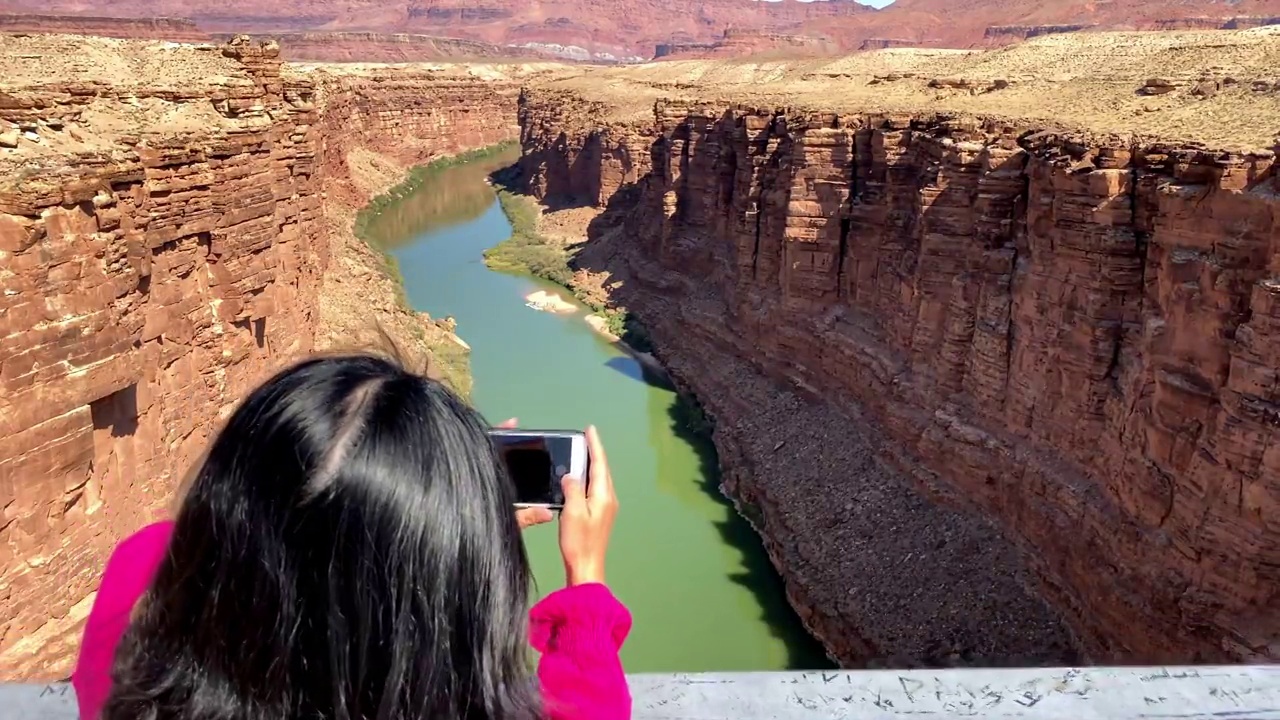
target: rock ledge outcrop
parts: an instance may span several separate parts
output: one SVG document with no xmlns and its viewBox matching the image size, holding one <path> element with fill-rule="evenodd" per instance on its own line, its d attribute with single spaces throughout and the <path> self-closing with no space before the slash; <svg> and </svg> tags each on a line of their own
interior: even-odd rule
<svg viewBox="0 0 1280 720">
<path fill-rule="evenodd" d="M 315 348 L 368 343 L 373 316 L 412 357 L 425 357 L 424 337 L 447 335 L 447 328 L 403 308 L 377 254 L 351 237 L 353 211 L 412 165 L 445 154 L 514 138 L 517 84 L 495 68 L 478 75 L 465 68 L 323 69 L 300 72 L 281 65 L 278 46 L 239 39 L 222 46 L 194 46 L 52 36 L 10 37 L 2 47 L 0 87 L 0 609 L 0 664 L 6 680 L 62 678 L 69 669 L 106 555 L 119 539 L 164 512 L 180 481 L 234 403 L 269 373 Z M 369 157 L 394 169 L 380 177 L 365 176 Z"/>
</svg>

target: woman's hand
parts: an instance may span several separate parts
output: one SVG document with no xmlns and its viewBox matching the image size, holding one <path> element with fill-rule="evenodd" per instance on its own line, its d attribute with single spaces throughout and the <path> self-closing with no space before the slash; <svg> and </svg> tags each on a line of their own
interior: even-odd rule
<svg viewBox="0 0 1280 720">
<path fill-rule="evenodd" d="M 532 526 L 549 522 L 555 517 L 549 508 L 534 507 L 536 508 L 523 508 L 515 511 L 516 518 L 519 526 L 522 530 Z M 517 427 L 517 418 L 511 418 L 501 423 L 496 427 L 507 429 L 513 429 Z"/>
<path fill-rule="evenodd" d="M 529 508 L 523 508 L 516 510 L 516 518 L 519 526 L 522 530 L 532 526 L 549 522 L 554 518 L 554 514 L 549 508 L 543 507 L 533 507 Z"/>
<path fill-rule="evenodd" d="M 589 456 L 589 482 L 585 489 L 581 480 L 566 475 L 562 480 L 565 502 L 560 514 L 559 543 L 565 566 L 567 586 L 605 582 L 605 557 L 618 505 L 604 449 L 595 428 L 587 427 L 586 434 Z"/>
</svg>

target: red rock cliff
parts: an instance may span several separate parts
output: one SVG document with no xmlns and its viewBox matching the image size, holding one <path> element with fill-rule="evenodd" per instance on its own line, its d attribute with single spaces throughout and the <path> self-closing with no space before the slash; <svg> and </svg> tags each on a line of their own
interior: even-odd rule
<svg viewBox="0 0 1280 720">
<path fill-rule="evenodd" d="M 809 55 L 832 55 L 839 49 L 838 44 L 830 39 L 818 36 L 791 35 L 769 31 L 732 29 L 726 30 L 721 38 L 709 43 L 684 42 L 674 39 L 655 45 L 653 58 L 710 56 L 715 57 L 741 57 L 768 54 L 790 57 L 799 57 Z"/>
<path fill-rule="evenodd" d="M 320 327 L 318 306 L 333 280 L 356 316 L 406 311 L 377 305 L 349 274 L 367 258 L 338 258 L 350 233 L 350 211 L 378 188 L 357 181 L 348 158 L 380 151 L 407 164 L 513 137 L 516 85 L 457 72 L 283 73 L 276 47 L 238 43 L 220 48 L 29 37 L 6 45 L 9 74 L 0 80 L 0 467 L 0 664 L 5 679 L 54 678 L 68 671 L 99 572 L 114 541 L 164 512 L 182 476 L 235 402 L 264 375 L 311 349 L 320 333 L 352 335 L 358 326 Z"/>
<path fill-rule="evenodd" d="M 233 0 L 196 7 L 179 0 L 114 0 L 110 13 L 124 17 L 190 17 L 205 30 L 223 32 L 326 30 L 404 32 L 467 38 L 503 45 L 533 43 L 573 46 L 604 55 L 648 57 L 657 43 L 666 41 L 673 32 L 687 32 L 694 38 L 709 41 L 719 37 L 726 28 L 776 30 L 806 20 L 871 14 L 872 10 L 852 0 L 754 2 L 750 0 L 502 0 L 417 0 L 391 3 L 386 0 L 287 0 L 265 3 L 254 0 Z M 86 4 L 77 0 L 10 0 L 9 5 L 16 10 L 34 13 L 85 14 Z"/>
<path fill-rule="evenodd" d="M 182 18 L 162 18 L 151 17 L 133 18 L 0 13 L 0 33 L 62 33 L 124 38 L 145 38 L 192 42 L 208 41 L 210 37 L 200 30 L 192 21 Z"/>
<path fill-rule="evenodd" d="M 802 2 L 795 0 L 331 0 L 227 0 L 195 6 L 184 0 L 111 0 L 109 13 L 125 18 L 189 17 L 207 32 L 367 31 L 461 37 L 502 45 L 527 45 L 570 52 L 564 56 L 598 60 L 648 58 L 658 44 L 669 49 L 705 45 L 724 53 L 760 50 L 810 53 L 836 43 L 842 50 L 883 47 L 882 41 L 938 47 L 964 47 L 992 42 L 983 36 L 990 26 L 1019 26 L 1027 28 L 1068 25 L 1095 26 L 1100 29 L 1187 29 L 1242 28 L 1274 23 L 1280 12 L 1280 0 L 1114 0 L 1107 2 L 1071 0 L 898 0 L 878 12 L 853 0 Z M 6 9 L 35 14 L 102 15 L 106 10 L 83 0 L 7 0 Z M 717 41 L 727 27 L 758 36 L 725 43 Z M 1022 30 L 998 31 L 995 41 L 1015 40 Z M 54 19 L 56 29 L 75 27 Z"/>
<path fill-rule="evenodd" d="M 1024 562 L 1092 660 L 1126 662 L 1276 661 L 1280 655 L 1280 446 L 1273 440 L 1280 423 L 1280 201 L 1273 152 L 1239 154 L 1047 132 L 1010 124 L 921 115 L 857 115 L 659 102 L 655 123 L 593 132 L 590 106 L 534 93 L 523 102 L 521 117 L 530 189 L 550 201 L 608 201 L 580 263 L 612 274 L 616 297 L 647 323 L 668 366 L 709 405 L 731 493 L 759 507 L 761 529 L 805 621 L 846 664 L 887 657 L 904 663 L 963 662 L 966 657 L 1058 662 L 1070 653 L 1026 640 L 1061 637 L 1011 580 Z M 918 500 L 917 491 L 997 521 L 1008 542 L 973 519 Z M 632 170 L 619 174 L 615 158 L 623 147 Z"/>
<path fill-rule="evenodd" d="M 478 41 L 423 35 L 359 32 L 301 32 L 271 34 L 271 38 L 280 44 L 282 58 L 288 61 L 353 62 L 400 63 L 447 59 L 473 59 L 507 57 L 524 57 L 545 59 L 533 52 L 509 46 L 500 46 Z M 217 39 L 229 39 L 234 36 L 218 35 Z"/>
</svg>

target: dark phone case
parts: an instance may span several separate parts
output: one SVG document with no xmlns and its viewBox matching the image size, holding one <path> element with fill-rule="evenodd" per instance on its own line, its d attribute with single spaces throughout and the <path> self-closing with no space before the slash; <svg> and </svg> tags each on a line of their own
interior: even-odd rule
<svg viewBox="0 0 1280 720">
<path fill-rule="evenodd" d="M 545 430 L 525 428 L 490 428 L 488 433 L 491 437 L 496 436 L 552 437 L 557 438 L 583 437 L 583 446 L 587 445 L 584 431 L 566 430 Z M 589 453 L 585 459 L 582 481 L 589 487 L 590 456 Z M 563 505 L 559 503 L 537 504 L 536 507 L 546 507 L 555 511 L 563 510 Z"/>
</svg>

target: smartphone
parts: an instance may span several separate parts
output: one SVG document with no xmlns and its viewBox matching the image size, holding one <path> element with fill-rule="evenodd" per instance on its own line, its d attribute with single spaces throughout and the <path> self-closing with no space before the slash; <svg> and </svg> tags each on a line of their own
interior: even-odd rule
<svg viewBox="0 0 1280 720">
<path fill-rule="evenodd" d="M 489 434 L 506 465 L 508 474 L 516 489 L 516 507 L 546 507 L 560 510 L 565 502 L 560 479 L 567 474 L 587 482 L 588 460 L 587 440 L 582 431 L 535 430 L 492 428 Z"/>
</svg>

